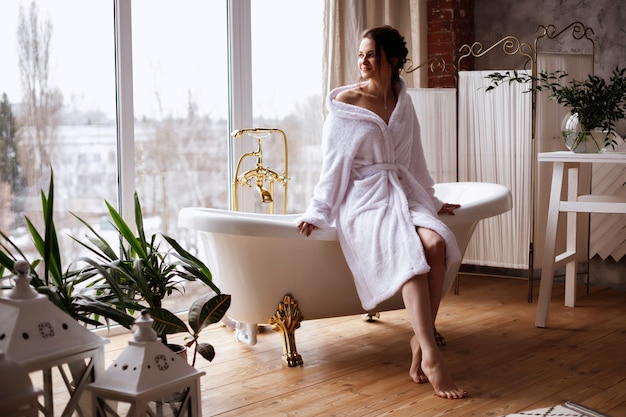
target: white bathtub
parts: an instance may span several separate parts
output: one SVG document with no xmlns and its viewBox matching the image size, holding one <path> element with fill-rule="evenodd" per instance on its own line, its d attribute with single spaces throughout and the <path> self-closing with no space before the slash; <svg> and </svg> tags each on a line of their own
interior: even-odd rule
<svg viewBox="0 0 626 417">
<path fill-rule="evenodd" d="M 228 314 L 239 330 L 238 339 L 255 344 L 257 324 L 268 323 L 286 294 L 292 294 L 305 320 L 366 313 L 361 307 L 352 278 L 341 251 L 334 228 L 315 231 L 309 238 L 300 234 L 294 224 L 298 214 L 288 215 L 247 213 L 189 206 L 179 212 L 179 226 L 199 231 L 206 252 L 204 258 L 212 272 L 216 283 L 222 291 L 232 295 L 232 301 Z M 454 216 L 442 215 L 441 219 L 453 230 L 463 255 L 478 221 L 511 210 L 512 203 L 510 191 L 503 185 L 465 182 L 461 183 L 442 183 L 435 186 L 436 194 L 443 202 L 462 204 Z M 399 294 L 376 307 L 376 312 L 405 308 Z M 460 265 L 456 265 L 447 274 L 444 286 L 445 295 L 453 284 Z"/>
</svg>

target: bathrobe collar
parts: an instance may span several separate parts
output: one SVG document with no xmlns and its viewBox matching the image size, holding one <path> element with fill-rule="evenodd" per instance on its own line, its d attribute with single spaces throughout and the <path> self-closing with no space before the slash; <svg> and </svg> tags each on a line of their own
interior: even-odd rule
<svg viewBox="0 0 626 417">
<path fill-rule="evenodd" d="M 343 91 L 364 85 L 366 81 L 361 82 L 335 88 L 327 95 L 326 104 L 329 111 L 334 112 L 336 116 L 348 118 L 370 119 L 375 122 L 387 125 L 382 118 L 375 113 L 367 109 L 354 105 L 341 102 L 335 100 L 338 94 Z M 394 84 L 394 89 L 396 93 L 397 101 L 389 121 L 389 125 L 391 125 L 399 110 L 404 107 L 408 94 L 406 94 L 406 82 L 401 76 Z"/>
</svg>

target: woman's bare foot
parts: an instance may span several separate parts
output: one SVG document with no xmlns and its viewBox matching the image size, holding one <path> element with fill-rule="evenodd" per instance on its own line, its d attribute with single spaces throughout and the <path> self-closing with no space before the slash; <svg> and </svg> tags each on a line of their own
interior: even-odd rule
<svg viewBox="0 0 626 417">
<path fill-rule="evenodd" d="M 413 335 L 410 340 L 410 344 L 412 353 L 412 359 L 411 366 L 409 372 L 410 377 L 415 383 L 422 384 L 428 382 L 428 378 L 422 370 L 421 366 L 422 358 L 422 353 L 419 344 L 415 335 Z"/>
<path fill-rule="evenodd" d="M 464 390 L 458 388 L 454 382 L 451 376 L 445 368 L 443 364 L 443 359 L 441 354 L 437 348 L 428 358 L 423 354 L 421 369 L 424 374 L 431 383 L 436 395 L 443 398 L 450 399 L 458 399 L 466 397 L 468 393 Z"/>
</svg>

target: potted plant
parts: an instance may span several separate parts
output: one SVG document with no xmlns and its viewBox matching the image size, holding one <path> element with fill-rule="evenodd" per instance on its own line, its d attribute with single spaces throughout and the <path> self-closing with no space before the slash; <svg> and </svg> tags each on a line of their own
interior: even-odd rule
<svg viewBox="0 0 626 417">
<path fill-rule="evenodd" d="M 615 148 L 617 144 L 616 123 L 626 117 L 626 68 L 621 69 L 617 66 L 611 74 L 608 84 L 604 79 L 594 75 L 590 75 L 583 81 L 574 80 L 564 83 L 564 79 L 569 75 L 561 70 L 550 73 L 542 72 L 536 77 L 529 74 L 515 71 L 508 71 L 504 73 L 497 72 L 487 75 L 491 83 L 486 89 L 491 90 L 506 82 L 511 83 L 515 82 L 522 83 L 532 82 L 533 86 L 526 92 L 534 90 L 539 91 L 547 90 L 551 93 L 549 99 L 554 100 L 570 108 L 570 113 L 564 121 L 562 130 L 566 144 L 572 151 L 579 151 L 579 147 L 586 141 L 590 141 L 594 152 L 600 152 L 608 147 Z"/>
<path fill-rule="evenodd" d="M 0 230 L 0 277 L 4 280 L 16 274 L 15 265 L 18 260 L 23 260 L 29 264 L 30 283 L 37 292 L 46 296 L 56 306 L 71 317 L 86 326 L 100 327 L 104 325 L 109 326 L 112 321 L 130 330 L 136 319 L 119 307 L 119 301 L 125 298 L 124 293 L 114 282 L 104 283 L 106 278 L 93 279 L 82 275 L 81 268 L 77 268 L 75 263 L 70 263 L 67 269 L 63 268 L 57 232 L 53 218 L 54 192 L 53 172 L 52 172 L 47 195 L 41 190 L 41 199 L 44 231 L 42 235 L 26 215 L 25 219 L 34 247 L 40 258 L 30 260 L 12 239 L 5 233 Z M 83 360 L 78 360 L 67 363 L 73 378 L 71 383 L 75 384 L 82 376 L 87 366 Z M 8 289 L 12 286 L 2 285 L 2 289 Z M 101 291 L 104 286 L 107 291 Z"/>
<path fill-rule="evenodd" d="M 210 344 L 198 342 L 199 333 L 208 325 L 220 321 L 230 306 L 231 295 L 223 294 L 213 282 L 211 272 L 205 264 L 183 248 L 176 240 L 165 234 L 152 234 L 148 240 L 145 232 L 141 206 L 137 193 L 134 193 L 134 211 L 137 234 L 133 232 L 131 228 L 116 209 L 105 201 L 113 224 L 118 233 L 121 248 L 117 251 L 85 221 L 76 216 L 89 230 L 94 236 L 87 236 L 87 242 L 75 239 L 80 244 L 94 254 L 96 258 L 84 257 L 79 260 L 89 265 L 80 272 L 83 278 L 103 277 L 107 283 L 111 283 L 111 294 L 122 291 L 125 295 L 116 306 L 121 309 L 131 309 L 131 314 L 137 309 L 146 309 L 154 320 L 153 327 L 163 342 L 175 351 L 176 346 L 168 345 L 167 335 L 187 331 L 191 336 L 191 341 L 187 343 L 187 348 L 195 344 L 193 364 L 198 353 L 210 362 L 214 356 L 214 350 Z M 177 316 L 163 306 L 163 299 L 176 291 L 183 291 L 182 282 L 200 281 L 212 291 L 193 302 L 188 313 L 189 327 Z"/>
<path fill-rule="evenodd" d="M 101 279 L 92 279 L 81 274 L 81 269 L 71 262 L 67 270 L 63 268 L 57 233 L 53 218 L 54 192 L 53 175 L 52 171 L 47 195 L 41 190 L 41 196 L 44 230 L 42 235 L 36 228 L 31 220 L 25 216 L 25 220 L 34 246 L 40 257 L 29 261 L 26 256 L 7 234 L 0 231 L 0 277 L 5 279 L 13 274 L 16 262 L 21 258 L 30 264 L 31 284 L 38 292 L 47 296 L 51 302 L 73 318 L 86 325 L 96 326 L 109 325 L 111 321 L 117 323 L 126 328 L 130 328 L 134 322 L 134 318 L 118 307 L 120 299 L 124 297 L 124 293 L 113 281 L 106 283 Z M 102 292 L 103 285 L 108 289 Z M 11 287 L 4 285 L 5 289 Z"/>
<path fill-rule="evenodd" d="M 30 261 L 16 243 L 5 233 L 0 230 L 0 277 L 7 279 L 13 274 L 16 262 L 20 259 L 26 260 L 30 266 L 31 283 L 38 292 L 44 294 L 57 306 L 79 322 L 96 327 L 115 322 L 130 330 L 135 320 L 134 313 L 146 308 L 154 319 L 154 326 L 163 341 L 167 344 L 167 335 L 186 331 L 192 336 L 186 347 L 195 346 L 193 363 L 197 352 L 210 362 L 215 355 L 212 346 L 198 341 L 199 334 L 205 327 L 222 319 L 230 304 L 230 295 L 222 294 L 212 281 L 212 276 L 206 265 L 181 247 L 176 240 L 166 235 L 162 236 L 170 247 L 166 251 L 157 240 L 157 234 L 152 235 L 149 242 L 145 237 L 140 203 L 135 193 L 135 216 L 140 236 L 135 236 L 119 214 L 110 204 L 106 203 L 118 232 L 123 248 L 119 255 L 88 223 L 72 213 L 83 224 L 97 237 L 88 238 L 90 245 L 70 237 L 97 255 L 96 259 L 84 257 L 70 263 L 67 269 L 63 268 L 57 233 L 53 218 L 54 190 L 53 171 L 47 195 L 42 190 L 41 195 L 44 230 L 41 234 L 29 218 L 25 218 L 34 246 L 40 257 Z M 188 313 L 188 325 L 170 311 L 162 307 L 162 299 L 175 291 L 180 291 L 181 279 L 189 281 L 199 280 L 213 290 L 192 303 Z"/>
</svg>

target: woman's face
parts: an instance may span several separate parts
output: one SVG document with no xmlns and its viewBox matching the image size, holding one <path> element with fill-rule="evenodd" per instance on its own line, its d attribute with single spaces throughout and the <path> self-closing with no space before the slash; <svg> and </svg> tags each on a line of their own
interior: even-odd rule
<svg viewBox="0 0 626 417">
<path fill-rule="evenodd" d="M 382 73 L 390 73 L 391 68 L 382 49 L 380 53 L 381 54 L 380 59 L 377 60 L 375 43 L 373 39 L 367 38 L 363 38 L 361 41 L 358 54 L 358 64 L 361 77 L 366 80 L 373 78 L 377 78 L 380 79 Z"/>
</svg>

